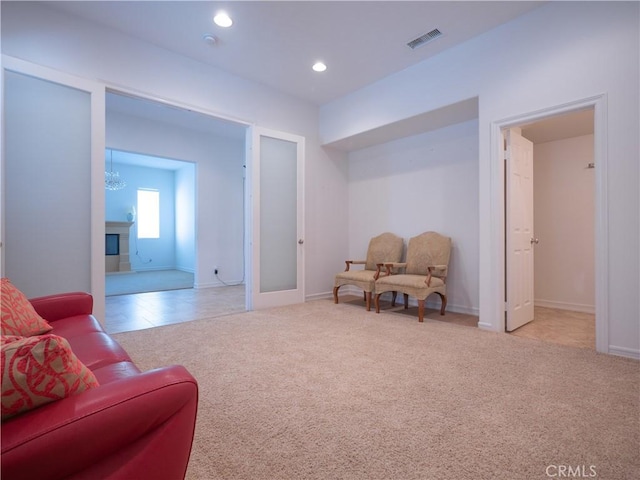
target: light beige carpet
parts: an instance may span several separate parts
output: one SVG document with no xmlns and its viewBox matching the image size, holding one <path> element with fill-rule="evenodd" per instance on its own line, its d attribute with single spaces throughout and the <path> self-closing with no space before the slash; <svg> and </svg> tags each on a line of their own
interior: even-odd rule
<svg viewBox="0 0 640 480">
<path fill-rule="evenodd" d="M 546 479 L 562 466 L 587 474 L 595 472 L 598 479 L 637 479 L 640 468 L 640 362 L 572 348 L 425 319 L 424 325 L 407 315 L 367 312 L 361 307 L 321 300 L 288 307 L 239 314 L 114 335 L 143 370 L 174 363 L 183 364 L 196 376 L 200 387 L 199 415 L 187 479 L 457 479 Z"/>
</svg>

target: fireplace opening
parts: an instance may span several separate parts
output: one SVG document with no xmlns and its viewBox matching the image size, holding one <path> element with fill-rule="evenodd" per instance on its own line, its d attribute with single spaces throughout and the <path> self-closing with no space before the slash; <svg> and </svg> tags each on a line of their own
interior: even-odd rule
<svg viewBox="0 0 640 480">
<path fill-rule="evenodd" d="M 105 241 L 106 250 L 105 255 L 120 255 L 119 248 L 119 234 L 106 234 L 106 243 Z"/>
</svg>

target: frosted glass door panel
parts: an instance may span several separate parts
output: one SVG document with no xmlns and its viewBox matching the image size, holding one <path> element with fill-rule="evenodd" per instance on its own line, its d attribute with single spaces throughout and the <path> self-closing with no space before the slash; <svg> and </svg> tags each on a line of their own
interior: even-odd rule
<svg viewBox="0 0 640 480">
<path fill-rule="evenodd" d="M 297 289 L 297 258 L 298 254 L 297 221 L 297 143 L 269 137 L 260 136 L 260 192 L 261 196 L 260 215 L 260 293 Z"/>
<path fill-rule="evenodd" d="M 5 71 L 4 101 L 5 151 L 5 274 L 30 297 L 65 291 L 91 291 L 91 103 L 90 93 L 11 71 Z"/>
</svg>

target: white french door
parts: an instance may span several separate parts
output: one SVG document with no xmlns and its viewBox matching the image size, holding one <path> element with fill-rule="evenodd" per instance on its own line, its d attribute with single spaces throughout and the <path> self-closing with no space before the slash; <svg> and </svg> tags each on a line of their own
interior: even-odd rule
<svg viewBox="0 0 640 480">
<path fill-rule="evenodd" d="M 247 309 L 251 310 L 304 302 L 304 138 L 300 136 L 254 127 L 248 130 L 247 167 L 247 205 L 251 206 L 247 219 L 247 244 L 244 249 L 248 252 L 247 273 Z"/>
<path fill-rule="evenodd" d="M 505 130 L 506 150 L 506 275 L 507 282 L 506 293 L 506 330 L 512 331 L 533 320 L 534 316 L 534 245 L 537 241 L 533 232 L 533 143 L 523 137 L 513 129 Z"/>
<path fill-rule="evenodd" d="M 3 142 L 1 196 L 2 250 L 0 270 L 30 297 L 75 290 L 90 291 L 94 296 L 94 313 L 101 320 L 104 316 L 104 189 L 104 86 L 97 83 L 11 57 L 2 55 L 2 86 Z"/>
</svg>

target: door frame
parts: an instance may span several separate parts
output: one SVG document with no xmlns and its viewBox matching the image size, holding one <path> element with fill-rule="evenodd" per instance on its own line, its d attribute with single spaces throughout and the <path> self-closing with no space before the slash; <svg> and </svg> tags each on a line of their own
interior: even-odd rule
<svg viewBox="0 0 640 480">
<path fill-rule="evenodd" d="M 163 97 L 150 93 L 122 85 L 109 82 L 105 84 L 105 104 L 107 93 L 119 95 L 143 101 L 153 102 L 159 105 L 182 110 L 191 113 L 199 114 L 227 122 L 232 123 L 249 130 L 253 125 L 250 121 L 224 114 L 181 101 L 174 98 Z M 198 220 L 198 216 L 199 166 L 197 162 L 192 162 L 184 160 L 175 160 L 194 164 L 195 173 L 194 186 L 194 212 L 195 244 L 194 289 L 200 271 L 199 263 Z M 250 259 L 247 255 L 246 249 L 243 249 L 243 257 L 245 265 Z M 247 206 L 245 202 L 243 214 L 247 217 Z M 106 138 L 106 122 L 105 120 L 104 131 L 104 135 Z M 245 150 L 245 156 L 243 160 L 246 163 L 247 154 Z M 246 244 L 247 231 L 245 230 L 244 235 Z M 104 304 L 104 292 L 101 298 Z M 245 297 L 247 291 L 245 281 Z M 104 212 L 105 208 L 103 203 L 102 212 Z M 104 282 L 104 268 L 102 281 Z"/>
<path fill-rule="evenodd" d="M 505 225 L 504 162 L 502 158 L 502 130 L 545 119 L 554 116 L 590 108 L 594 108 L 594 151 L 595 173 L 595 317 L 596 352 L 609 353 L 608 305 L 609 301 L 608 288 L 609 267 L 608 258 L 608 241 L 607 142 L 607 94 L 602 94 L 594 96 L 490 122 L 490 158 L 491 194 L 490 199 L 491 221 L 491 264 L 496 267 L 490 271 L 486 281 L 490 282 L 492 295 L 490 322 L 480 322 L 479 327 L 496 331 L 505 331 L 505 292 L 507 287 L 505 269 Z"/>
</svg>

